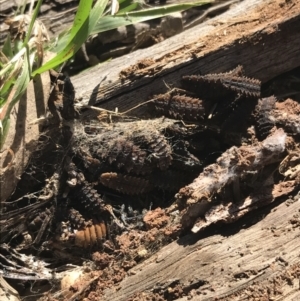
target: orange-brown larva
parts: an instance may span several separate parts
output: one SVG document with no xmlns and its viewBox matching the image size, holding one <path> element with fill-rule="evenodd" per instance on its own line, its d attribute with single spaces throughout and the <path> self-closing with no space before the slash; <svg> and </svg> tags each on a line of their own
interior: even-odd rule
<svg viewBox="0 0 300 301">
<path fill-rule="evenodd" d="M 144 193 L 149 191 L 154 188 L 153 187 L 149 182 L 148 180 L 139 177 L 127 175 L 124 175 L 116 173 L 111 172 L 109 173 L 102 173 L 99 179 L 101 183 L 105 186 L 116 190 L 122 193 L 131 195 L 135 195 Z"/>
<path fill-rule="evenodd" d="M 204 118 L 205 114 L 205 106 L 202 100 L 184 95 L 172 95 L 170 92 L 165 94 L 157 95 L 154 100 L 155 105 L 155 109 L 159 112 L 167 116 L 177 119 L 190 120 L 190 121 L 195 120 L 200 120 Z"/>
<path fill-rule="evenodd" d="M 74 244 L 79 247 L 86 248 L 88 248 L 97 245 L 101 245 L 103 240 L 106 238 L 107 234 L 107 229 L 105 224 L 104 221 L 100 221 L 94 220 L 92 225 L 88 226 L 81 230 L 76 231 L 75 233 L 75 237 Z"/>
</svg>

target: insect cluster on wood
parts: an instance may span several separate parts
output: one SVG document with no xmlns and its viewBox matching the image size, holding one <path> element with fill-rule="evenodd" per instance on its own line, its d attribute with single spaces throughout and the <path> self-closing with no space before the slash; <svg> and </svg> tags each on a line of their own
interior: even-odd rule
<svg viewBox="0 0 300 301">
<path fill-rule="evenodd" d="M 186 121 L 197 121 L 208 125 L 214 124 L 225 130 L 233 128 L 232 123 L 244 122 L 247 112 L 249 116 L 260 96 L 261 85 L 259 80 L 244 77 L 242 67 L 238 66 L 237 68 L 229 72 L 225 73 L 203 75 L 189 75 L 183 76 L 181 81 L 182 86 L 185 90 L 179 89 L 175 89 L 165 94 L 154 96 L 154 105 L 157 112 L 174 118 Z"/>
<path fill-rule="evenodd" d="M 109 124 L 102 127 L 96 123 L 78 126 L 73 139 L 73 156 L 80 158 L 81 163 L 73 168 L 67 169 L 69 176 L 74 178 L 68 182 L 70 187 L 75 186 L 72 190 L 70 199 L 76 199 L 89 214 L 97 212 L 104 212 L 107 208 L 102 195 L 108 193 L 109 199 L 120 199 L 114 195 L 131 196 L 131 200 L 161 191 L 175 193 L 182 187 L 190 182 L 201 171 L 203 162 L 198 158 L 203 154 L 207 157 L 211 149 L 215 149 L 217 143 L 210 139 L 206 141 L 202 134 L 205 130 L 199 128 L 199 124 L 213 126 L 219 131 L 228 132 L 233 128 L 232 123 L 242 122 L 246 119 L 245 115 L 250 116 L 252 111 L 248 107 L 254 108 L 260 95 L 260 80 L 251 79 L 244 76 L 241 66 L 227 73 L 203 75 L 190 75 L 182 77 L 182 87 L 186 90 L 174 89 L 169 92 L 155 96 L 153 101 L 156 112 L 161 115 L 173 118 L 120 122 Z M 92 225 L 87 228 L 85 219 L 76 211 L 70 211 L 69 220 L 71 224 L 81 226 L 81 232 L 82 237 L 94 229 Z M 195 123 L 196 131 L 189 130 L 182 121 Z M 261 131 L 261 125 L 257 131 Z M 76 209 L 81 210 L 79 205 Z"/>
<path fill-rule="evenodd" d="M 119 129 L 120 133 L 115 129 L 102 135 L 97 146 L 97 151 L 92 149 L 92 153 L 95 157 L 117 169 L 126 171 L 127 173 L 142 174 L 150 173 L 153 169 L 158 168 L 162 170 L 168 168 L 172 159 L 171 152 L 171 148 L 165 137 L 160 134 L 157 130 L 153 128 L 148 131 L 142 128 L 134 130 L 127 127 L 127 129 L 123 131 Z M 139 124 L 131 124 L 134 126 Z"/>
<path fill-rule="evenodd" d="M 241 144 L 247 128 L 255 120 L 257 139 L 263 139 L 268 135 L 275 124 L 272 118 L 272 112 L 276 99 L 272 97 L 260 99 L 261 84 L 259 80 L 245 77 L 241 66 L 227 73 L 201 75 L 187 75 L 182 77 L 182 87 L 153 97 L 153 104 L 156 114 L 164 117 L 148 120 L 121 121 L 105 125 L 101 123 L 77 124 L 73 135 L 71 159 L 65 169 L 69 177 L 67 182 L 70 188 L 67 218 L 63 221 L 61 241 L 73 242 L 75 246 L 86 248 L 98 244 L 107 236 L 107 224 L 113 219 L 121 228 L 129 225 L 127 220 L 131 213 L 125 213 L 133 204 L 142 212 L 154 199 L 155 206 L 161 205 L 162 195 L 169 201 L 179 189 L 190 183 L 202 170 L 204 165 L 212 161 L 233 143 Z M 159 200 L 156 204 L 155 199 Z"/>
</svg>

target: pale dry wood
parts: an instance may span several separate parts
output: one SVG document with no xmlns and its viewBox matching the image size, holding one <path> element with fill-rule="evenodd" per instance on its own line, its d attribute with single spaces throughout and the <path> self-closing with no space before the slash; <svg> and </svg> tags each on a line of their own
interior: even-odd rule
<svg viewBox="0 0 300 301">
<path fill-rule="evenodd" d="M 178 86 L 181 75 L 190 74 L 220 72 L 232 69 L 239 64 L 243 65 L 247 76 L 255 77 L 265 82 L 275 76 L 292 69 L 300 65 L 300 2 L 295 0 L 290 1 L 280 0 L 273 1 L 257 0 L 246 0 L 225 13 L 149 48 L 137 51 L 90 69 L 72 78 L 78 98 L 82 104 L 99 105 L 103 108 L 112 110 L 117 107 L 121 112 L 129 109 L 146 100 L 154 94 L 166 92 L 171 87 Z M 119 73 L 126 68 L 136 69 L 131 73 L 136 77 L 123 75 L 122 80 Z M 136 63 L 143 60 L 144 66 Z M 134 112 L 140 114 L 143 110 Z"/>
<path fill-rule="evenodd" d="M 10 286 L 2 276 L 0 276 L 0 299 L 3 301 L 20 301 L 20 298 L 18 293 L 14 288 Z"/>
<path fill-rule="evenodd" d="M 217 297 L 233 297 L 225 300 L 247 300 L 247 293 L 251 296 L 255 296 L 255 284 L 259 284 L 262 293 L 268 286 L 275 289 L 275 283 L 280 277 L 292 272 L 297 264 L 300 274 L 300 229 L 299 225 L 300 199 L 292 203 L 284 202 L 265 215 L 261 212 L 252 217 L 254 224 L 248 228 L 243 229 L 242 224 L 226 226 L 228 232 L 223 235 L 215 235 L 204 238 L 200 236 L 189 235 L 163 248 L 149 259 L 137 266 L 131 271 L 131 275 L 122 281 L 120 285 L 116 288 L 106 290 L 104 300 L 128 300 L 130 296 L 142 292 L 150 292 L 156 289 L 164 291 L 174 286 L 175 281 L 183 288 L 187 288 L 193 284 L 197 292 L 197 297 L 193 300 L 213 300 Z M 279 300 L 284 300 L 288 296 L 300 296 L 299 278 L 293 276 L 289 282 L 282 277 L 282 283 L 276 288 L 283 290 Z M 298 220 L 298 224 L 294 227 L 291 221 L 293 216 Z M 254 288 L 251 292 L 249 288 Z"/>
<path fill-rule="evenodd" d="M 39 119 L 43 119 L 46 113 L 46 107 L 50 92 L 50 77 L 48 73 L 45 73 L 40 76 L 37 76 L 34 81 L 31 81 L 26 92 L 12 110 L 10 116 L 10 127 L 4 144 L 0 152 L 0 205 L 11 195 L 15 188 L 29 161 L 31 154 L 36 150 L 38 143 L 38 139 L 40 135 L 40 126 L 38 122 Z"/>
<path fill-rule="evenodd" d="M 217 159 L 216 163 L 210 165 L 204 168 L 203 172 L 188 185 L 180 189 L 175 198 L 179 206 L 184 208 L 180 214 L 182 215 L 181 222 L 182 226 L 186 228 L 193 226 L 192 232 L 196 233 L 201 229 L 202 219 L 198 219 L 204 214 L 206 214 L 214 195 L 220 194 L 221 189 L 229 184 L 236 184 L 240 182 L 247 173 L 255 172 L 272 163 L 279 162 L 284 158 L 283 155 L 286 150 L 285 144 L 287 136 L 283 129 L 278 129 L 271 135 L 264 140 L 261 144 L 248 146 L 243 145 L 238 148 L 234 146 L 228 149 Z M 240 200 L 240 196 L 239 189 L 236 190 L 233 197 L 236 201 L 232 204 L 231 209 L 234 205 L 241 206 L 234 214 L 234 209 L 231 213 L 233 216 L 231 220 L 238 219 L 238 211 L 241 216 L 247 212 L 242 210 L 243 205 L 250 211 L 252 205 L 264 204 L 276 197 L 276 193 L 270 191 L 266 182 L 271 180 L 267 176 L 264 180 L 267 187 L 263 187 L 262 181 L 259 189 L 255 189 L 249 199 Z M 287 193 L 291 192 L 297 184 L 291 183 L 291 190 L 288 189 Z M 216 221 L 218 220 L 218 214 L 212 214 Z M 169 210 L 173 210 L 177 207 L 175 203 Z M 230 214 L 228 218 L 230 221 Z M 198 222 L 195 222 L 197 218 Z"/>
<path fill-rule="evenodd" d="M 181 75 L 188 74 L 218 72 L 230 70 L 239 64 L 243 65 L 247 75 L 259 79 L 263 82 L 300 65 L 300 3 L 296 1 L 271 1 L 249 0 L 242 3 L 223 15 L 218 17 L 148 49 L 137 51 L 121 58 L 91 69 L 73 78 L 78 98 L 83 104 L 98 105 L 113 111 L 116 106 L 122 112 L 148 99 L 152 94 L 166 92 L 169 88 L 165 85 L 178 86 Z M 120 285 L 105 292 L 104 300 L 126 300 L 135 295 L 141 297 L 157 290 L 162 295 L 177 286 L 189 292 L 194 287 L 199 295 L 193 300 L 213 300 L 217 297 L 231 296 L 229 300 L 245 300 L 255 292 L 263 294 L 268 290 L 282 289 L 281 301 L 299 297 L 299 279 L 293 278 L 289 285 L 284 275 L 292 272 L 294 265 L 300 266 L 300 253 L 299 224 L 294 228 L 289 221 L 297 214 L 299 220 L 300 200 L 289 206 L 282 204 L 266 217 L 260 215 L 261 221 L 246 229 L 242 229 L 242 223 L 227 225 L 225 229 L 235 229 L 226 236 L 216 235 L 201 239 L 204 235 L 187 236 L 165 247 L 150 258 L 130 271 L 130 276 L 122 281 Z M 124 76 L 120 79 L 120 71 L 130 67 L 134 70 L 135 77 Z M 276 287 L 277 276 L 282 279 L 282 283 Z M 135 64 L 144 59 L 144 66 Z M 137 115 L 145 112 L 142 110 L 136 110 Z M 255 283 L 261 284 L 255 288 Z"/>
<path fill-rule="evenodd" d="M 47 29 L 50 37 L 56 37 L 65 30 L 71 27 L 77 10 L 78 1 L 72 0 L 48 0 L 43 3 L 40 9 L 39 19 L 43 22 Z M 156 26 L 157 20 L 153 22 L 151 20 L 144 23 L 138 23 L 128 27 L 121 27 L 117 30 L 111 31 L 104 33 L 97 37 L 98 45 L 94 40 L 93 45 L 97 48 L 101 43 L 106 44 L 113 41 L 122 43 L 127 46 L 113 48 L 108 52 L 100 53 L 98 57 L 101 61 L 106 60 L 116 55 L 121 56 L 116 53 L 127 53 L 133 46 L 135 49 L 139 48 L 138 44 L 138 33 L 146 33 L 149 37 Z M 168 22 L 164 22 L 163 28 L 159 29 L 157 34 L 162 31 L 164 36 L 170 36 L 182 30 L 183 21 L 186 27 L 190 27 L 200 23 L 207 18 L 216 15 L 229 8 L 231 4 L 243 0 L 215 0 L 210 8 L 204 11 L 199 8 L 190 9 L 188 12 L 183 14 L 179 13 L 177 17 L 173 17 L 173 21 Z M 5 23 L 1 24 L 6 18 L 14 16 L 19 4 L 23 5 L 23 0 L 8 1 L 6 0 L 0 0 L 0 45 L 3 45 L 7 34 L 8 27 Z M 167 0 L 167 4 L 176 4 L 188 1 L 182 0 Z M 29 8 L 31 2 L 36 2 L 38 1 L 27 0 L 27 8 Z M 126 51 L 122 51 L 122 48 L 129 49 Z M 159 1 L 154 5 L 159 5 Z M 28 14 L 28 9 L 24 11 Z M 189 0 L 192 2 L 197 0 Z M 169 32 L 163 32 L 167 30 Z"/>
</svg>

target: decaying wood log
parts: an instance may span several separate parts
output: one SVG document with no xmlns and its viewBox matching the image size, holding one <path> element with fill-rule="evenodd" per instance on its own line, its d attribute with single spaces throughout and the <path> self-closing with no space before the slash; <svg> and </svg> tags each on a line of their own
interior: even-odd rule
<svg viewBox="0 0 300 301">
<path fill-rule="evenodd" d="M 22 97 L 11 113 L 10 120 L 10 128 L 6 140 L 0 153 L 0 203 L 7 199 L 14 190 L 29 161 L 32 154 L 36 149 L 38 144 L 38 138 L 40 134 L 40 127 L 38 123 L 38 119 L 44 117 L 46 112 L 47 101 L 50 93 L 50 79 L 49 74 L 45 73 L 42 75 L 37 77 L 35 81 L 30 83 L 25 94 Z"/>
<path fill-rule="evenodd" d="M 195 219 L 204 213 L 208 204 L 216 193 L 220 192 L 225 185 L 237 182 L 248 173 L 257 172 L 265 166 L 280 160 L 285 148 L 286 135 L 282 129 L 278 129 L 275 133 L 264 140 L 260 145 L 254 146 L 242 146 L 238 148 L 234 146 L 226 151 L 220 156 L 215 164 L 207 166 L 201 174 L 189 185 L 182 188 L 176 196 L 178 203 L 185 203 L 182 219 L 183 228 L 192 226 Z M 271 197 L 271 193 L 267 194 L 265 193 L 260 197 L 263 204 L 263 199 Z M 194 231 L 197 232 L 197 227 L 194 226 Z M 240 195 L 235 198 L 240 200 Z"/>
<path fill-rule="evenodd" d="M 281 297 L 286 300 L 295 300 L 300 297 L 299 289 L 300 269 L 299 251 L 300 247 L 299 233 L 300 223 L 300 194 L 271 209 L 258 210 L 255 214 L 251 214 L 236 224 L 222 230 L 222 235 L 211 235 L 209 231 L 199 234 L 190 234 L 168 245 L 148 259 L 128 272 L 128 276 L 118 286 L 106 290 L 102 300 L 141 300 L 154 299 L 158 293 L 157 301 L 163 296 L 165 300 L 185 300 L 193 298 L 197 300 L 237 300 L 253 298 L 270 300 Z M 165 84 L 178 87 L 181 75 L 213 72 L 228 71 L 239 64 L 243 65 L 247 76 L 258 78 L 264 82 L 276 75 L 289 70 L 299 65 L 300 5 L 296 0 L 277 0 L 273 1 L 249 0 L 242 3 L 229 12 L 206 23 L 151 48 L 143 50 L 92 69 L 73 78 L 80 105 L 97 105 L 112 110 L 117 106 L 121 112 L 149 99 L 154 94 L 166 92 L 169 88 Z M 218 210 L 223 210 L 224 221 L 229 220 L 234 206 L 228 203 L 223 206 L 215 207 L 205 214 L 206 224 L 198 219 L 197 230 L 214 223 L 209 214 L 215 215 Z M 272 161 L 274 153 L 264 157 L 259 156 L 265 147 L 257 146 L 252 151 L 245 165 L 263 163 Z M 236 217 L 248 210 L 248 206 L 255 206 L 255 195 L 250 196 L 241 204 L 235 204 L 237 209 Z M 279 197 L 289 181 L 274 185 L 270 193 L 272 200 Z M 285 134 L 280 130 L 276 132 L 281 140 L 276 151 L 280 154 L 284 151 Z M 219 180 L 217 190 L 227 183 Z M 134 112 L 140 116 L 146 111 L 142 109 Z M 280 120 L 280 114 L 274 109 L 275 118 Z M 282 175 L 288 173 L 282 165 Z M 295 133 L 293 126 L 298 122 L 292 122 L 291 127 Z M 296 180 L 291 181 L 293 187 Z M 19 209 L 15 214 L 21 214 Z M 294 118 L 298 117 L 291 112 Z"/>
<path fill-rule="evenodd" d="M 1 167 L 0 176 L 0 201 L 2 202 L 8 198 L 13 192 L 20 177 L 28 163 L 29 158 L 36 147 L 40 134 L 39 130 L 40 128 L 38 123 L 46 116 L 46 107 L 49 96 L 50 84 L 50 80 L 48 74 L 43 74 L 40 81 L 37 77 L 34 86 L 35 90 L 34 95 L 24 96 L 22 101 L 17 105 L 21 108 L 19 110 L 16 105 L 16 111 L 12 112 L 10 130 L 6 142 L 1 151 L 0 156 Z M 71 24 L 74 18 L 76 11 L 77 2 L 73 0 L 66 0 L 54 1 L 50 0 L 43 3 L 40 10 L 40 19 L 46 27 L 51 37 L 57 36 L 60 32 L 68 28 Z M 2 45 L 7 36 L 9 26 L 3 22 L 5 19 L 14 15 L 19 5 L 23 5 L 23 1 L 0 1 L 0 45 Z M 137 24 L 127 35 L 133 37 L 133 45 L 137 39 L 136 34 L 140 31 L 151 29 L 149 24 L 142 23 L 145 25 Z M 109 32 L 98 39 L 104 44 L 108 43 L 114 33 Z M 118 31 L 116 39 L 122 39 L 122 43 L 129 37 L 120 35 Z M 26 13 L 32 3 L 38 1 L 27 1 Z M 170 36 L 183 29 L 179 29 L 171 34 L 170 31 L 164 36 Z M 223 9 L 230 7 L 226 3 Z M 206 16 L 212 12 L 207 11 Z M 142 27 L 138 30 L 139 25 Z M 39 98 L 43 97 L 43 101 Z M 221 0 L 216 0 L 217 3 Z M 25 115 L 22 113 L 26 111 Z M 35 101 L 36 96 L 37 104 Z"/>
<path fill-rule="evenodd" d="M 151 98 L 154 94 L 165 93 L 172 87 L 178 87 L 182 75 L 203 74 L 228 71 L 240 64 L 244 67 L 246 75 L 265 82 L 278 75 L 300 65 L 300 55 L 298 51 L 300 44 L 300 4 L 296 1 L 269 1 L 251 0 L 243 2 L 225 14 L 167 40 L 144 51 L 138 51 L 73 77 L 73 82 L 82 105 L 98 105 L 106 109 L 113 110 L 117 107 L 119 111 L 123 112 Z M 156 292 L 167 300 L 186 300 L 192 297 L 196 300 L 213 300 L 218 297 L 222 300 L 240 300 L 252 297 L 269 300 L 279 296 L 285 300 L 295 300 L 300 297 L 299 288 L 300 267 L 299 254 L 299 215 L 300 205 L 298 196 L 293 200 L 281 204 L 264 218 L 263 210 L 256 216 L 250 215 L 256 224 L 242 230 L 242 224 L 228 227 L 228 236 L 216 235 L 204 238 L 206 234 L 189 235 L 165 247 L 150 258 L 130 271 L 129 276 L 118 286 L 105 292 L 104 300 L 132 300 L 155 297 Z M 132 112 L 140 116 L 147 113 L 145 109 L 140 108 Z M 255 202 L 255 196 L 245 200 L 245 207 Z M 276 189 L 282 189 L 277 185 L 271 193 L 274 198 L 278 196 Z M 218 207 L 226 213 L 230 209 Z M 212 223 L 207 215 L 207 222 Z M 200 228 L 206 224 L 198 224 Z"/>
<path fill-rule="evenodd" d="M 125 111 L 146 100 L 152 95 L 166 92 L 169 88 L 174 86 L 178 87 L 182 75 L 203 74 L 227 71 L 233 69 L 239 64 L 243 65 L 246 75 L 259 79 L 264 83 L 275 76 L 292 69 L 300 65 L 300 55 L 298 50 L 300 46 L 300 3 L 296 1 L 289 1 L 279 0 L 273 1 L 247 0 L 223 14 L 149 48 L 145 50 L 139 50 L 125 56 L 91 69 L 72 78 L 77 94 L 77 98 L 81 100 L 81 104 L 99 105 L 103 108 L 114 110 L 117 106 L 120 112 Z M 136 110 L 135 113 L 141 114 L 144 110 Z"/>
<path fill-rule="evenodd" d="M 280 300 L 298 300 L 300 296 L 299 284 L 300 272 L 299 252 L 300 248 L 299 232 L 300 222 L 300 200 L 298 195 L 298 199 L 286 201 L 266 214 L 261 212 L 249 217 L 254 221 L 260 221 L 244 230 L 240 224 L 236 233 L 231 227 L 225 235 L 215 235 L 203 238 L 204 235 L 189 235 L 165 247 L 149 259 L 131 270 L 131 275 L 122 281 L 118 287 L 106 291 L 104 300 L 135 300 L 133 296 L 144 298 L 154 296 L 156 291 L 166 296 L 166 300 L 192 300 L 208 300 L 253 300 L 254 296 L 258 300 L 271 300 L 276 297 Z M 177 299 L 175 294 L 185 295 L 184 291 L 190 296 Z"/>
</svg>

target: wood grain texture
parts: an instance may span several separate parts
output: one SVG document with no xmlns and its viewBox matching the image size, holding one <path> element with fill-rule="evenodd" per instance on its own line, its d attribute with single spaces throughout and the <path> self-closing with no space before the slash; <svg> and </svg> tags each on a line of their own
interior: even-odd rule
<svg viewBox="0 0 300 301">
<path fill-rule="evenodd" d="M 269 212 L 265 213 L 260 212 L 250 216 L 253 220 L 253 225 L 244 229 L 242 223 L 227 226 L 227 233 L 223 231 L 223 235 L 215 235 L 203 238 L 204 234 L 196 236 L 189 235 L 163 248 L 149 259 L 134 268 L 130 276 L 123 280 L 117 288 L 106 290 L 103 300 L 128 300 L 131 296 L 140 292 L 166 291 L 179 284 L 182 289 L 193 286 L 197 296 L 192 300 L 214 300 L 218 297 L 222 300 L 251 300 L 246 297 L 253 296 L 259 293 L 257 300 L 271 300 L 272 293 L 276 296 L 276 282 L 281 280 L 281 284 L 277 286 L 281 291 L 280 298 L 275 300 L 298 300 L 300 296 L 299 286 L 300 250 L 300 199 L 296 201 L 283 203 Z M 257 292 L 255 288 L 256 283 L 260 285 L 261 291 Z M 269 299 L 265 299 L 267 288 L 269 288 Z M 298 268 L 298 276 L 292 273 Z M 291 277 L 284 278 L 288 273 Z M 184 298 L 179 300 L 188 300 Z"/>
<path fill-rule="evenodd" d="M 35 81 L 30 82 L 26 91 L 10 114 L 10 127 L 4 144 L 1 150 L 0 155 L 0 203 L 6 200 L 14 190 L 29 161 L 31 154 L 37 149 L 40 130 L 37 120 L 45 115 L 47 103 L 50 92 L 50 77 L 48 73 L 45 73 L 40 76 L 36 76 Z"/>
<path fill-rule="evenodd" d="M 120 112 L 127 110 L 157 94 L 166 92 L 170 89 L 166 85 L 173 87 L 180 86 L 181 76 L 189 74 L 204 74 L 229 71 L 240 64 L 244 67 L 246 75 L 265 82 L 277 75 L 292 69 L 300 65 L 300 2 L 293 0 L 287 2 L 283 0 L 270 1 L 256 0 L 244 1 L 227 12 L 182 33 L 144 50 L 139 50 L 90 69 L 72 78 L 78 98 L 82 104 L 99 105 L 103 108 L 110 109 L 118 108 Z M 138 109 L 134 113 L 139 114 L 144 113 L 144 109 Z"/>
</svg>

